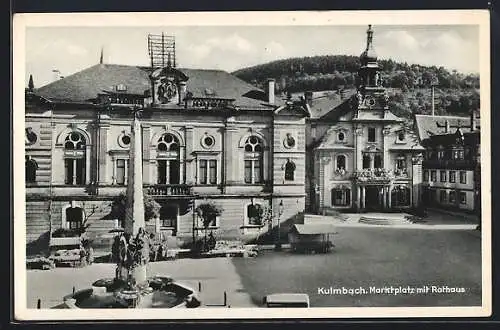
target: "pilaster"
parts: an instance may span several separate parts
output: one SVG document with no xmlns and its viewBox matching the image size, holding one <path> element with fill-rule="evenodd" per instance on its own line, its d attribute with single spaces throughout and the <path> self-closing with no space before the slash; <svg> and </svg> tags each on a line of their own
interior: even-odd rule
<svg viewBox="0 0 500 330">
<path fill-rule="evenodd" d="M 100 120 L 98 125 L 99 135 L 99 141 L 96 142 L 99 144 L 98 162 L 99 166 L 99 173 L 98 178 L 99 184 L 105 184 L 109 183 L 107 170 L 108 158 L 107 149 L 108 151 L 108 135 L 110 126 L 110 122 L 107 120 Z"/>
<path fill-rule="evenodd" d="M 195 165 L 193 159 L 194 141 L 193 126 L 185 126 L 185 140 L 186 138 L 185 157 L 186 163 L 185 168 L 186 184 L 194 184 L 195 172 L 194 173 L 195 168 L 194 167 Z"/>
</svg>

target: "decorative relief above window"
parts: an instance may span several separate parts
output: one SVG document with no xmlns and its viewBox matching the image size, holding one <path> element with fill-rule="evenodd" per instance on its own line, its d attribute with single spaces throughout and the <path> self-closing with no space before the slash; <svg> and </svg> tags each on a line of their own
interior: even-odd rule
<svg viewBox="0 0 500 330">
<path fill-rule="evenodd" d="M 131 138 L 129 134 L 130 133 L 122 132 L 123 133 L 119 135 L 118 139 L 118 143 L 120 147 L 125 148 L 129 148 L 131 142 Z"/>
<path fill-rule="evenodd" d="M 27 127 L 25 130 L 25 145 L 32 145 L 36 143 L 38 139 L 38 137 L 36 133 L 34 132 L 33 131 L 32 127 Z"/>
<path fill-rule="evenodd" d="M 285 138 L 283 142 L 284 146 L 289 149 L 294 148 L 296 146 L 296 142 L 294 137 L 293 137 L 291 133 L 287 133 Z"/>
<path fill-rule="evenodd" d="M 212 136 L 205 133 L 201 139 L 201 144 L 203 148 L 208 149 L 212 149 L 215 144 L 215 138 Z"/>
</svg>

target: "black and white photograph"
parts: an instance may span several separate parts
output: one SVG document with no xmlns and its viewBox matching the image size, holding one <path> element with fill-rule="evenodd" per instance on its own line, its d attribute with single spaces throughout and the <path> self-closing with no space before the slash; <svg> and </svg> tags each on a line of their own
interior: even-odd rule
<svg viewBox="0 0 500 330">
<path fill-rule="evenodd" d="M 14 214 L 15 314 L 18 319 L 36 320 L 284 318 L 489 316 L 491 312 L 490 111 L 489 12 L 471 11 L 316 12 L 280 12 L 68 14 L 27 14 L 14 16 Z"/>
</svg>

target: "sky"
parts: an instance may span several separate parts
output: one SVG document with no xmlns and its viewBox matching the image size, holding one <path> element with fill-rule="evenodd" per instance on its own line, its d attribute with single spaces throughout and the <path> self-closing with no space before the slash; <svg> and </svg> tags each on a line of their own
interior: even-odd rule
<svg viewBox="0 0 500 330">
<path fill-rule="evenodd" d="M 60 75 L 67 76 L 98 63 L 102 48 L 104 64 L 149 65 L 147 34 L 166 34 L 176 36 L 177 67 L 192 68 L 219 69 L 231 72 L 238 69 L 275 60 L 293 57 L 324 55 L 360 55 L 365 48 L 367 25 L 347 26 L 326 26 L 186 26 L 130 27 L 27 27 L 26 32 L 26 62 L 25 81 L 27 86 L 30 74 L 32 73 L 36 89 L 57 79 L 53 70 L 58 70 Z M 374 26 L 374 47 L 379 58 L 418 64 L 441 66 L 464 73 L 479 73 L 479 28 L 475 25 L 404 25 L 398 26 L 382 25 Z"/>
</svg>

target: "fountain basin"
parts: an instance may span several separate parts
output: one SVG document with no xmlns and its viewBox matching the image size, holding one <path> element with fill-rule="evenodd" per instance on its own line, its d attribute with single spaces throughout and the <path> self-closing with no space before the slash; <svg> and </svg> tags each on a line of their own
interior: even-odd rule
<svg viewBox="0 0 500 330">
<path fill-rule="evenodd" d="M 93 283 L 91 288 L 80 290 L 68 295 L 63 298 L 64 302 L 62 308 L 77 309 L 120 308 L 192 308 L 199 307 L 201 304 L 194 290 L 183 284 L 179 283 L 168 277 L 156 276 L 148 279 L 148 285 L 140 289 L 134 290 L 130 290 L 125 282 L 114 278 L 101 279 Z"/>
</svg>

